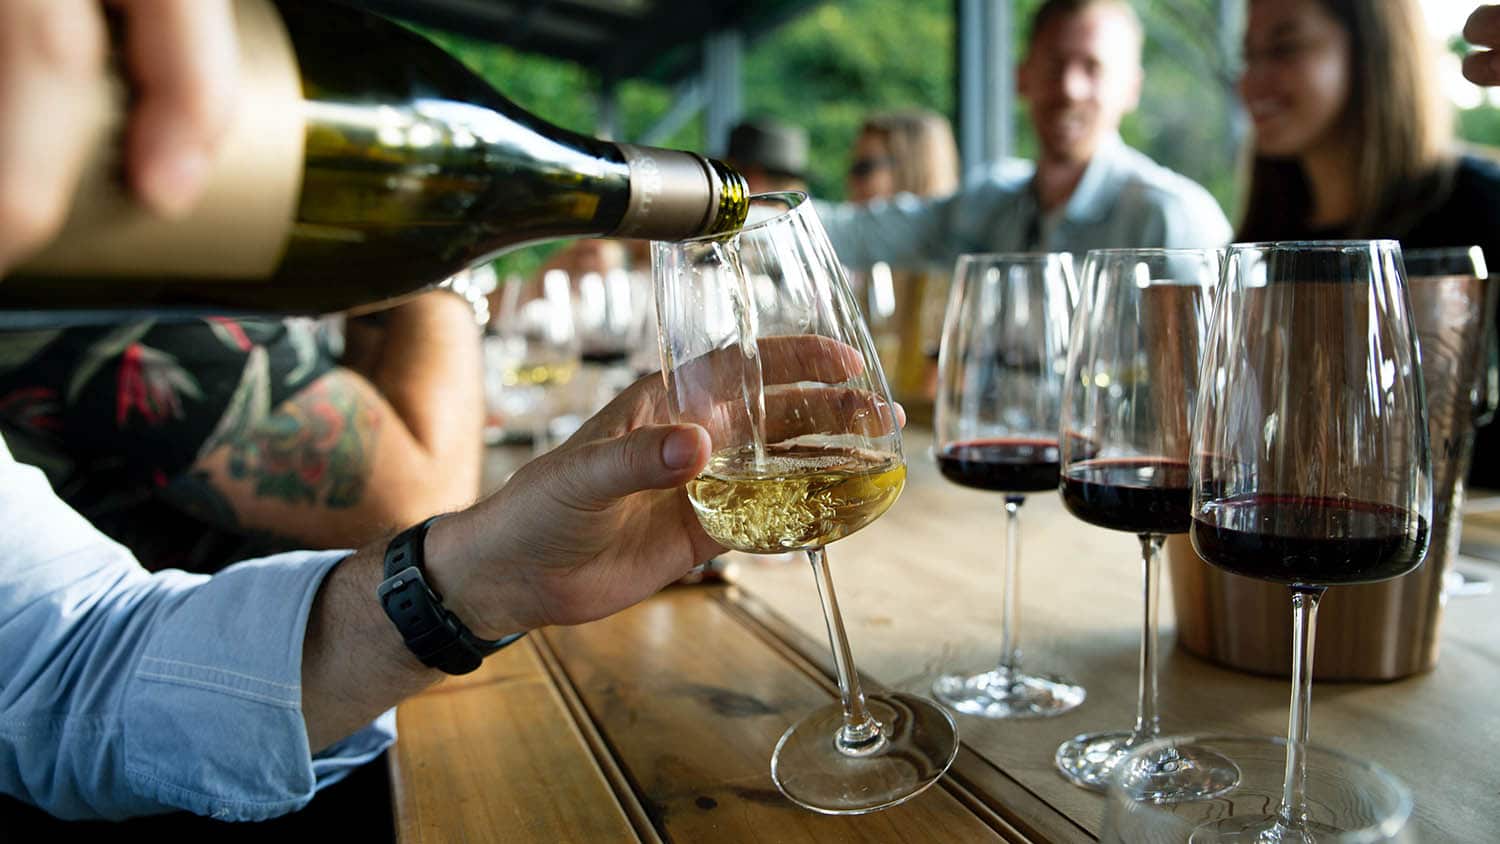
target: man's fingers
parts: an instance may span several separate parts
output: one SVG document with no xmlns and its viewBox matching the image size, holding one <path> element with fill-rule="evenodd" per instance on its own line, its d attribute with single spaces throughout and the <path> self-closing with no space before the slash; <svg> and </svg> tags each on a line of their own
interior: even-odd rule
<svg viewBox="0 0 1500 844">
<path fill-rule="evenodd" d="M 851 435 L 876 439 L 894 434 L 904 421 L 904 412 L 899 406 L 868 390 L 834 387 L 810 388 L 797 387 L 769 389 L 765 401 L 766 409 L 764 431 L 767 441 L 778 441 L 805 435 Z"/>
<path fill-rule="evenodd" d="M 815 334 L 763 338 L 757 344 L 761 383 L 766 386 L 803 382 L 838 384 L 853 380 L 865 373 L 864 357 L 851 345 Z M 753 375 L 750 361 L 737 345 L 716 350 L 680 364 L 671 374 L 669 390 L 674 390 L 687 416 L 695 417 L 706 411 L 711 404 L 740 397 Z"/>
<path fill-rule="evenodd" d="M 850 345 L 827 337 L 812 335 L 765 337 L 757 342 L 762 361 L 762 375 L 766 384 L 781 384 L 802 381 L 810 381 L 833 384 L 847 381 L 863 373 L 865 366 L 864 359 L 857 349 Z"/>
<path fill-rule="evenodd" d="M 239 68 L 237 42 L 230 0 L 110 0 L 125 16 L 125 59 L 138 100 L 129 123 L 126 154 L 132 186 L 149 207 L 168 216 L 184 213 L 199 196 L 211 161 L 234 110 Z"/>
<path fill-rule="evenodd" d="M 659 425 L 641 428 L 619 437 L 587 443 L 564 451 L 558 455 L 565 463 L 558 468 L 558 478 L 563 486 L 562 493 L 565 503 L 584 508 L 603 508 L 621 498 L 640 491 L 678 487 L 693 477 L 706 465 L 711 450 L 707 431 L 697 425 Z"/>
<path fill-rule="evenodd" d="M 102 108 L 103 80 L 108 35 L 98 6 L 93 0 L 6 0 L 0 4 L 0 276 L 24 256 L 49 241 L 63 223 Z"/>
<path fill-rule="evenodd" d="M 1485 5 L 1477 8 L 1467 20 L 1462 33 L 1464 39 L 1473 44 L 1484 47 L 1500 47 L 1500 5 Z"/>
<path fill-rule="evenodd" d="M 1462 64 L 1464 77 L 1477 84 L 1489 86 L 1500 85 L 1500 52 L 1487 50 L 1472 53 L 1464 57 Z"/>
</svg>

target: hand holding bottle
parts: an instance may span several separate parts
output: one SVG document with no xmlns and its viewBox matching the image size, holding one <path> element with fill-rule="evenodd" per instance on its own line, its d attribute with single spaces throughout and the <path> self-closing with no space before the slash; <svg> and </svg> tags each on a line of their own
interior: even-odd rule
<svg viewBox="0 0 1500 844">
<path fill-rule="evenodd" d="M 103 5 L 99 0 L 7 0 L 0 4 L 0 276 L 26 254 L 48 241 L 62 224 L 88 153 L 86 127 L 98 120 L 97 80 L 105 73 L 109 46 Z M 124 26 L 123 59 L 136 93 L 126 140 L 126 174 L 137 198 L 154 211 L 168 216 L 183 213 L 199 192 L 208 161 L 229 119 L 239 72 L 230 0 L 111 0 L 109 5 L 121 12 Z"/>
</svg>

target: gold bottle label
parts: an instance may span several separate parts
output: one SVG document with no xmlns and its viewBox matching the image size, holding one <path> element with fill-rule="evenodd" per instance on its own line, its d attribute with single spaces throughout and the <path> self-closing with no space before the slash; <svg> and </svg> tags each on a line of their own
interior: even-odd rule
<svg viewBox="0 0 1500 844">
<path fill-rule="evenodd" d="M 191 277 L 200 280 L 242 281 L 268 278 L 276 270 L 285 251 L 299 197 L 303 170 L 305 122 L 296 54 L 279 14 L 268 0 L 235 0 L 241 64 L 237 110 L 212 163 L 206 188 L 191 212 L 178 220 L 166 221 L 148 212 L 126 191 L 121 170 L 122 132 L 126 111 L 126 89 L 118 75 L 99 78 L 95 93 L 98 121 L 91 129 L 92 152 L 63 230 L 56 239 L 16 272 L 32 275 L 79 276 Z"/>
</svg>

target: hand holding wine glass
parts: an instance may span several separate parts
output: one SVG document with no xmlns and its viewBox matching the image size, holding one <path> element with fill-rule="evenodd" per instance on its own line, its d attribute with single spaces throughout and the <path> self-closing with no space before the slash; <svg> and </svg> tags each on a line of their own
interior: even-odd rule
<svg viewBox="0 0 1500 844">
<path fill-rule="evenodd" d="M 804 550 L 814 568 L 835 661 L 842 702 L 818 710 L 791 727 L 780 739 L 772 758 L 772 780 L 790 800 L 815 811 L 832 814 L 864 813 L 900 803 L 933 784 L 950 765 L 957 752 L 956 726 L 946 712 L 926 700 L 902 693 L 864 695 L 834 595 L 824 546 L 870 524 L 894 503 L 905 481 L 898 408 L 893 404 L 870 339 L 835 256 L 805 194 L 789 193 L 754 197 L 749 225 L 732 237 L 654 244 L 653 259 L 668 405 L 673 421 L 703 425 L 713 444 L 707 467 L 688 483 L 688 495 L 705 532 L 722 546 L 757 554 Z M 777 378 L 770 349 L 793 340 L 831 350 L 823 359 L 801 358 L 801 377 L 791 384 Z"/>
</svg>

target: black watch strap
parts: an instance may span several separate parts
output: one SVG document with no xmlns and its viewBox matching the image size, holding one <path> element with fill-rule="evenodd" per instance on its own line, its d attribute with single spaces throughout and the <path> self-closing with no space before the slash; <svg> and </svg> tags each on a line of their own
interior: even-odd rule
<svg viewBox="0 0 1500 844">
<path fill-rule="evenodd" d="M 442 515 L 430 518 L 400 533 L 389 543 L 384 558 L 384 579 L 378 587 L 377 594 L 384 610 L 402 636 L 406 645 L 421 662 L 450 674 L 466 674 L 478 668 L 485 657 L 520 638 L 524 633 L 512 634 L 497 640 L 485 640 L 474 635 L 465 624 L 443 605 L 441 596 L 431 589 L 424 577 L 424 542 L 429 529 Z"/>
</svg>

